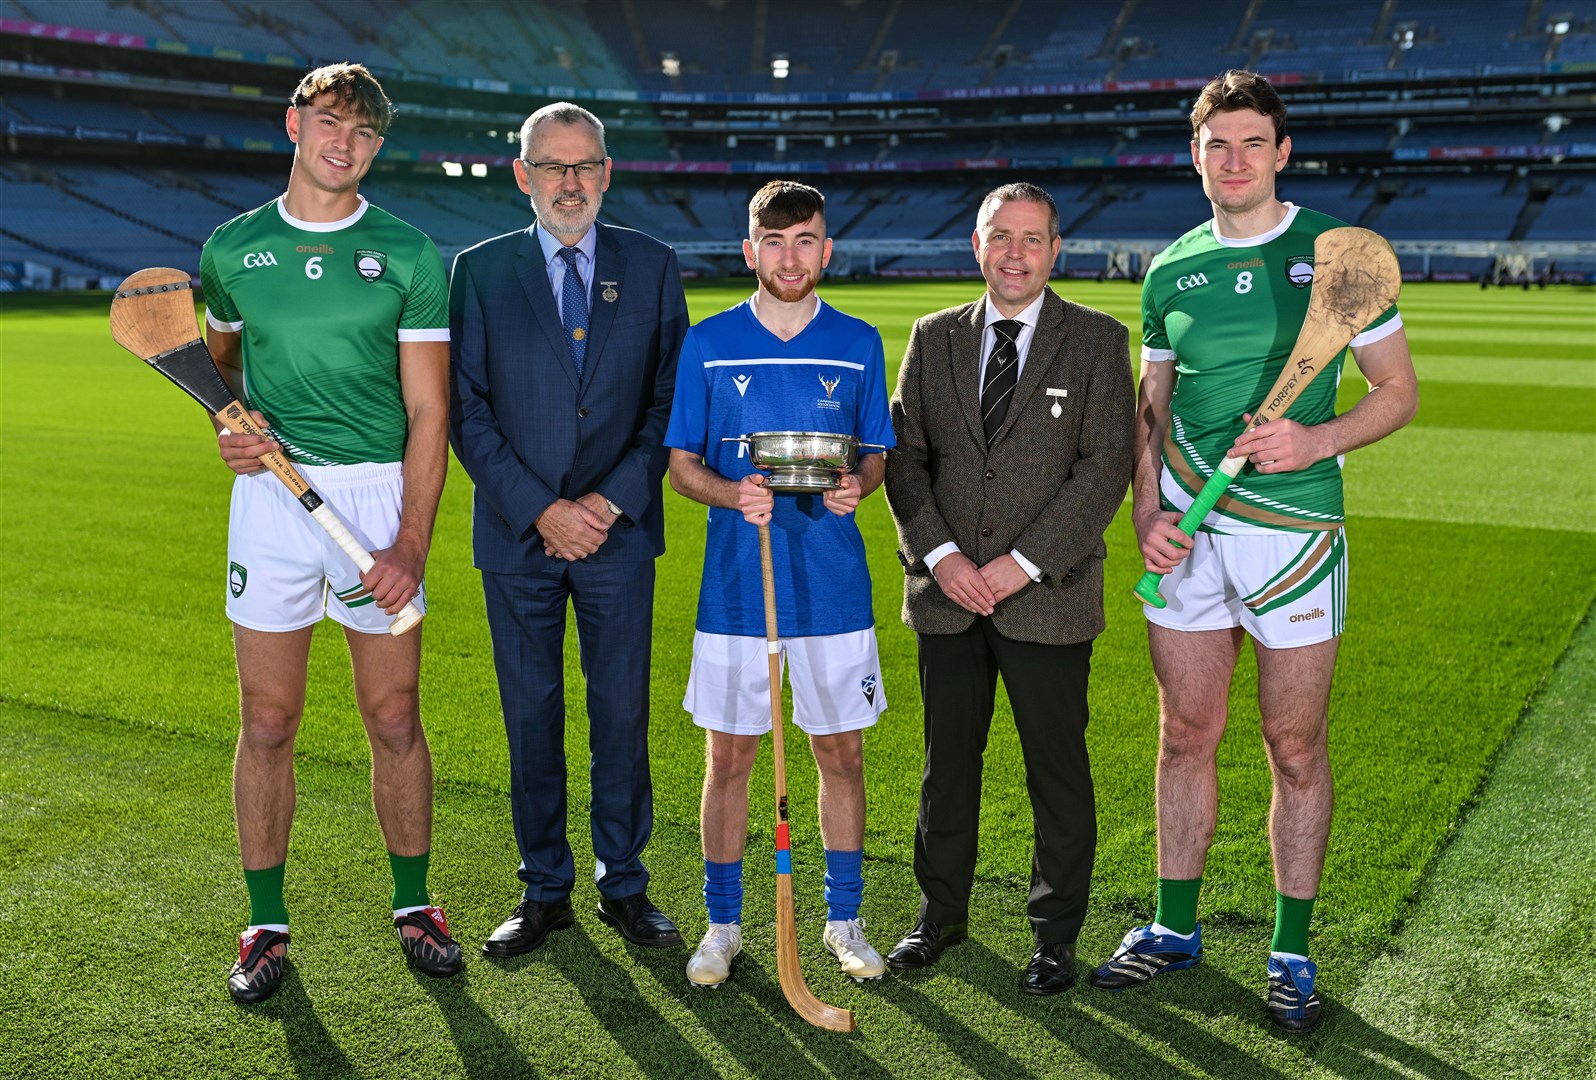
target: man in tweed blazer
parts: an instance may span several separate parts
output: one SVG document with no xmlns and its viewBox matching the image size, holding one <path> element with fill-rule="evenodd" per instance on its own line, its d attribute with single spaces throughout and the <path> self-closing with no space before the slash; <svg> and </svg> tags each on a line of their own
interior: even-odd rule
<svg viewBox="0 0 1596 1080">
<path fill-rule="evenodd" d="M 889 454 L 885 484 L 906 572 L 904 620 L 917 634 L 926 749 L 913 861 L 921 892 L 918 924 L 887 957 L 899 969 L 926 966 L 965 935 L 976 854 L 982 760 L 1000 674 L 1010 698 L 1023 752 L 1036 832 L 1028 913 L 1037 946 L 1021 984 L 1027 992 L 1047 995 L 1067 989 L 1075 980 L 1073 946 L 1083 921 L 1096 842 L 1095 803 L 1084 735 L 1092 639 L 1104 628 L 1102 567 L 1105 531 L 1122 501 L 1131 477 L 1134 397 L 1126 328 L 1106 314 L 1060 299 L 1046 284 L 1060 248 L 1057 211 L 1049 194 L 1032 184 L 1011 184 L 993 191 L 982 201 L 972 241 L 988 287 L 983 300 L 923 317 L 915 325 L 891 406 L 898 447 Z"/>
</svg>

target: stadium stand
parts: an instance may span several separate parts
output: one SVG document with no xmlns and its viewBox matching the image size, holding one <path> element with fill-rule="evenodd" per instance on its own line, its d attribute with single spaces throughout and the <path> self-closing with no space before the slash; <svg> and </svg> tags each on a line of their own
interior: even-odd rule
<svg viewBox="0 0 1596 1080">
<path fill-rule="evenodd" d="M 1094 272 L 1120 241 L 1137 253 L 1155 249 L 1203 218 L 1207 208 L 1190 170 L 1185 113 L 1200 81 L 1225 66 L 1253 65 L 1274 77 L 1293 107 L 1294 165 L 1280 182 L 1283 196 L 1411 243 L 1406 267 L 1484 269 L 1500 245 L 1591 243 L 1596 237 L 1596 20 L 1527 0 L 1488 5 L 1406 0 L 1315 6 L 1272 0 L 1126 0 L 1071 6 L 1044 0 L 814 0 L 800 7 L 761 0 L 560 0 L 515 4 L 412 0 L 83 0 L 64 5 L 0 0 L 0 119 L 9 159 L 0 172 L 0 289 L 22 281 L 86 285 L 159 260 L 195 269 L 198 244 L 217 222 L 275 196 L 288 143 L 281 125 L 287 87 L 310 64 L 353 57 L 377 69 L 402 110 L 364 192 L 431 233 L 446 254 L 528 221 L 528 207 L 508 176 L 520 117 L 552 96 L 583 101 L 607 119 L 618 174 L 604 213 L 681 246 L 683 267 L 698 274 L 736 271 L 747 193 L 773 174 L 807 175 L 829 192 L 829 223 L 853 271 L 969 272 L 970 207 L 993 184 L 1021 175 L 1044 182 L 1058 199 L 1071 272 Z M 1596 271 L 1596 256 L 1563 256 L 1558 267 Z M 1438 243 L 1477 252 L 1454 257 L 1431 250 Z"/>
</svg>

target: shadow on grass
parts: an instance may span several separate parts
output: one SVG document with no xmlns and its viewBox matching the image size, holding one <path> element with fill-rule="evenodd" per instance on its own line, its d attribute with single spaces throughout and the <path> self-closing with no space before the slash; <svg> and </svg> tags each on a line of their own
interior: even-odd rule
<svg viewBox="0 0 1596 1080">
<path fill-rule="evenodd" d="M 539 1076 L 533 1064 L 516 1044 L 470 995 L 471 968 L 468 964 L 462 974 L 448 979 L 435 979 L 411 969 L 410 973 L 419 987 L 433 999 L 449 1028 L 452 1039 L 460 1055 L 463 1074 L 469 1080 L 487 1080 L 501 1076 L 534 1077 Z"/>
<path fill-rule="evenodd" d="M 1080 1020 L 1095 1024 L 1094 1011 L 1137 1029 L 1149 1043 L 1165 1045 L 1172 1054 L 1224 1077 L 1284 1078 L 1301 1074 L 1297 1068 L 1287 1073 L 1214 1032 L 1213 1019 L 1225 1018 L 1229 1028 L 1255 1026 L 1260 1039 L 1276 1039 L 1334 1075 L 1377 1078 L 1418 1076 L 1430 1080 L 1480 1080 L 1425 1051 L 1377 1029 L 1330 998 L 1325 1001 L 1322 1022 L 1311 1034 L 1296 1035 L 1277 1030 L 1268 1019 L 1260 986 L 1244 985 L 1206 964 L 1187 972 L 1174 973 L 1147 987 L 1115 993 L 1097 992 L 1086 985 L 1084 967 L 1073 1011 Z M 1134 1075 L 1134 1070 L 1115 1068 L 1118 1058 L 1097 1058 L 1086 1045 L 1076 1048 L 1115 1075 Z M 1059 1035 L 1079 1021 L 1072 1021 L 1054 1030 Z M 1157 1060 L 1143 1051 L 1136 1051 L 1151 1061 Z"/>
<path fill-rule="evenodd" d="M 282 982 L 272 997 L 259 1005 L 242 1007 L 252 1016 L 276 1023 L 280 1026 L 297 1078 L 337 1078 L 358 1076 L 356 1070 L 321 1021 L 291 959 L 287 964 Z"/>
<path fill-rule="evenodd" d="M 683 975 L 681 959 L 674 958 L 669 971 L 659 972 L 661 985 L 700 1022 L 721 1047 L 754 1076 L 812 1077 L 841 1076 L 866 1080 L 890 1080 L 895 1075 L 861 1050 L 861 1034 L 833 1032 L 811 1026 L 789 1008 L 781 991 L 772 956 L 763 964 L 745 952 L 734 964 L 731 978 L 718 989 L 692 988 Z M 830 1003 L 840 1003 L 842 996 L 819 984 L 810 988 Z M 772 1010 L 765 1004 L 778 1002 Z"/>
<path fill-rule="evenodd" d="M 917 971 L 889 972 L 881 994 L 882 1000 L 895 1006 L 936 1038 L 975 1075 L 1023 1078 L 1038 1076 L 1031 1069 L 951 1014 L 931 996 L 919 990 L 919 984 L 938 973 L 964 979 L 966 969 L 972 969 L 978 977 L 965 980 L 986 991 L 1004 1005 L 1018 1005 L 1018 1001 L 1009 1001 L 1023 996 L 1018 989 L 1019 973 L 1011 963 L 977 942 L 970 940 L 955 946 L 932 967 Z"/>
<path fill-rule="evenodd" d="M 589 1011 L 603 1022 L 608 1034 L 643 1074 L 661 1080 L 679 1080 L 687 1076 L 713 1076 L 718 1074 L 712 1063 L 640 993 L 631 973 L 604 955 L 580 923 L 566 931 L 567 940 L 584 944 L 574 962 L 561 965 L 561 973 L 580 993 Z M 628 946 L 631 960 L 659 977 L 667 966 L 679 973 L 687 955 L 682 949 L 647 949 Z"/>
<path fill-rule="evenodd" d="M 1329 1000 L 1320 1029 L 1325 1046 L 1310 1054 L 1320 1066 L 1335 1075 L 1378 1078 L 1419 1076 L 1429 1080 L 1482 1080 L 1478 1076 L 1439 1059 L 1430 1053 L 1377 1028 L 1352 1011 Z"/>
</svg>

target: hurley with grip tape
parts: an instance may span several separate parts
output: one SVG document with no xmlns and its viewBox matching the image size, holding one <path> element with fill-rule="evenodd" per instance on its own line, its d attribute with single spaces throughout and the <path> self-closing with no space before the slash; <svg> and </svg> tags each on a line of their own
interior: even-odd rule
<svg viewBox="0 0 1596 1080">
<path fill-rule="evenodd" d="M 1369 322 L 1395 303 L 1402 287 L 1398 260 L 1387 241 L 1367 229 L 1343 227 L 1323 231 L 1315 240 L 1313 289 L 1300 333 L 1279 376 L 1244 430 L 1254 429 L 1283 416 L 1313 379 L 1332 363 Z M 1188 537 L 1194 534 L 1247 463 L 1246 457 L 1225 455 L 1177 525 Z M 1146 571 L 1133 590 L 1144 603 L 1162 609 L 1168 602 L 1159 594 L 1160 572 Z"/>
<path fill-rule="evenodd" d="M 270 438 L 253 420 L 221 376 L 208 349 L 199 336 L 190 276 L 185 271 L 169 268 L 150 268 L 133 274 L 121 283 L 112 300 L 110 320 L 113 339 L 180 387 L 229 430 Z M 290 461 L 274 452 L 262 455 L 261 462 L 293 493 L 294 497 L 364 574 L 375 564 L 372 557 Z M 390 634 L 402 635 L 421 621 L 422 613 L 408 602 L 390 626 Z"/>
</svg>

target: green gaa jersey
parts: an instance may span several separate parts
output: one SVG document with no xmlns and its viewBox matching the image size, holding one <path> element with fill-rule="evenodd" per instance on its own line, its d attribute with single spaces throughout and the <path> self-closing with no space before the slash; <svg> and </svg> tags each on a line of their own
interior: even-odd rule
<svg viewBox="0 0 1596 1080">
<path fill-rule="evenodd" d="M 1237 240 L 1220 236 L 1212 220 L 1182 236 L 1154 260 L 1143 283 L 1143 361 L 1175 363 L 1177 372 L 1163 454 L 1161 492 L 1164 508 L 1184 512 L 1244 428 L 1243 414 L 1253 412 L 1277 379 L 1296 340 L 1310 299 L 1315 238 L 1346 223 L 1287 203 L 1283 222 L 1264 235 Z M 1201 526 L 1204 531 L 1232 534 L 1333 529 L 1344 523 L 1340 459 L 1326 459 L 1298 472 L 1262 474 L 1247 465 Z M 1302 392 L 1285 415 L 1306 426 L 1332 419 L 1345 351 Z M 1351 341 L 1355 347 L 1373 343 L 1402 327 L 1394 305 Z"/>
<path fill-rule="evenodd" d="M 280 198 L 221 225 L 204 245 L 200 267 L 209 324 L 241 334 L 245 404 L 265 414 L 274 434 L 295 461 L 313 464 L 387 463 L 403 460 L 408 424 L 398 371 L 399 341 L 448 341 L 447 283 L 440 256 L 428 236 L 360 198 L 360 207 L 345 220 L 326 223 L 293 219 Z"/>
</svg>

